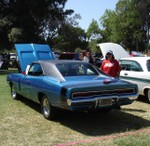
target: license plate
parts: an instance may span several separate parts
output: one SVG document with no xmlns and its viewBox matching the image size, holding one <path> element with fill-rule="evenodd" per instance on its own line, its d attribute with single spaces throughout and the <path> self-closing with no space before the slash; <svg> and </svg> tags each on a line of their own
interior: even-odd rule
<svg viewBox="0 0 150 146">
<path fill-rule="evenodd" d="M 105 106 L 112 105 L 112 99 L 102 99 L 98 100 L 99 107 L 100 106 Z"/>
</svg>

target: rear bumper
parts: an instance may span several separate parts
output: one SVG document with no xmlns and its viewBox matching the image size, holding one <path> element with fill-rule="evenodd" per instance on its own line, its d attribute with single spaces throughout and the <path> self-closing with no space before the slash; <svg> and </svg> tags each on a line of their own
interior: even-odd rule
<svg viewBox="0 0 150 146">
<path fill-rule="evenodd" d="M 90 99 L 80 99 L 72 100 L 68 99 L 67 102 L 68 107 L 73 108 L 73 109 L 76 108 L 85 108 L 83 109 L 90 108 L 94 109 L 98 108 L 111 107 L 118 105 L 121 105 L 119 106 L 124 105 L 131 104 L 133 101 L 137 99 L 138 95 L 133 95 L 135 96 L 125 97 L 110 96 L 108 97 L 98 97 Z M 100 103 L 102 100 L 111 101 L 111 103 L 101 104 Z"/>
</svg>

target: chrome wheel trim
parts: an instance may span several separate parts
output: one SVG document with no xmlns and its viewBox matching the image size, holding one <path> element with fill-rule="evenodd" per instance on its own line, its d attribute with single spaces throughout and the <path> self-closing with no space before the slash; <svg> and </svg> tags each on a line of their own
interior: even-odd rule
<svg viewBox="0 0 150 146">
<path fill-rule="evenodd" d="M 15 99 L 16 97 L 16 92 L 14 91 L 12 91 L 12 98 Z"/>
<path fill-rule="evenodd" d="M 49 102 L 47 98 L 44 98 L 43 103 L 43 113 L 45 117 L 49 117 L 50 113 L 50 106 Z"/>
<path fill-rule="evenodd" d="M 15 91 L 13 86 L 12 85 L 11 91 L 11 95 L 12 99 L 16 99 L 17 97 L 17 95 L 16 91 Z"/>
</svg>

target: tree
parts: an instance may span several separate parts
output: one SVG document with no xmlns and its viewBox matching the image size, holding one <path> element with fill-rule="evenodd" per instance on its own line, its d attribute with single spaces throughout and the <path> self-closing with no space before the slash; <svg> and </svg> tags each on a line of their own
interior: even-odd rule
<svg viewBox="0 0 150 146">
<path fill-rule="evenodd" d="M 147 47 L 149 45 L 150 35 L 150 0 L 143 0 L 145 1 L 139 0 L 135 0 L 135 2 L 137 6 L 137 7 L 140 17 L 142 23 L 142 27 L 141 28 L 144 33 L 143 36 L 143 40 L 144 38 L 146 45 L 147 43 Z"/>
<path fill-rule="evenodd" d="M 128 48 L 132 50 L 140 50 L 139 45 L 142 44 L 143 44 L 143 48 L 144 47 L 143 36 L 143 31 L 141 29 L 142 23 L 141 25 L 141 20 L 139 14 L 137 10 L 137 7 L 134 1 L 135 0 L 120 0 L 117 5 L 116 11 L 118 19 L 120 20 L 118 26 L 117 25 L 118 31 L 122 33 L 122 35 L 118 35 L 122 37 L 122 44 L 123 44 Z"/>
<path fill-rule="evenodd" d="M 100 21 L 101 26 L 102 24 L 103 29 L 101 31 L 102 41 L 105 42 L 111 41 L 114 42 L 118 42 L 120 38 L 117 33 L 118 32 L 117 29 L 117 24 L 118 26 L 117 19 L 118 19 L 115 11 L 110 10 L 106 10 L 104 14 L 101 18 Z"/>
<path fill-rule="evenodd" d="M 100 29 L 97 21 L 93 19 L 89 26 L 88 30 L 87 28 L 87 34 L 86 32 L 87 36 L 88 41 L 93 40 L 94 40 L 100 37 Z"/>
<path fill-rule="evenodd" d="M 101 23 L 103 27 L 102 35 L 106 41 L 110 41 L 122 44 L 123 45 L 127 48 L 134 50 L 140 50 L 141 48 L 145 48 L 144 46 L 145 42 L 143 39 L 144 33 L 141 28 L 142 28 L 142 25 L 139 13 L 137 9 L 137 6 L 134 0 L 119 0 L 119 2 L 117 3 L 115 11 L 107 10 L 104 15 L 101 19 Z M 139 47 L 142 46 L 144 47 Z"/>
<path fill-rule="evenodd" d="M 77 19 L 80 19 L 81 18 L 80 15 L 76 14 L 72 17 L 66 17 L 65 22 L 64 20 L 63 24 L 60 28 L 58 32 L 58 34 L 55 39 L 54 37 L 53 44 L 55 45 L 53 45 L 56 50 L 59 50 L 67 52 L 69 51 L 70 52 L 74 52 L 76 48 L 86 49 L 88 44 L 86 40 L 86 34 L 84 30 L 78 26 Z"/>
<path fill-rule="evenodd" d="M 97 44 L 98 44 L 100 39 L 102 38 L 101 35 L 101 30 L 97 21 L 93 19 L 90 24 L 88 28 L 86 33 L 88 42 L 89 44 L 88 43 L 88 48 L 93 52 L 98 52 L 101 51 L 97 48 Z"/>
<path fill-rule="evenodd" d="M 67 0 L 15 0 L 0 0 L 0 32 L 1 48 L 11 48 L 14 42 L 15 43 L 42 43 L 46 41 L 47 37 L 54 36 L 57 34 L 57 30 L 60 28 L 61 24 L 66 16 L 71 14 L 74 10 L 68 10 L 64 11 L 64 7 Z"/>
<path fill-rule="evenodd" d="M 54 40 L 55 43 L 54 48 L 55 48 L 62 51 L 69 52 L 67 51 L 72 52 L 74 52 L 76 48 L 79 48 L 86 49 L 87 45 L 86 39 L 86 35 L 84 31 L 84 30 L 79 27 L 75 27 L 73 26 L 68 24 L 64 24 L 61 28 L 59 32 L 58 31 L 58 35 Z"/>
</svg>

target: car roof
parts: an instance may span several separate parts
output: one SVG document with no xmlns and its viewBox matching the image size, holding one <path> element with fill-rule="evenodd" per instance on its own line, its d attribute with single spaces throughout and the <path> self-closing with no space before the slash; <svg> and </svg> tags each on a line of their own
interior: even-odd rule
<svg viewBox="0 0 150 146">
<path fill-rule="evenodd" d="M 70 64 L 74 63 L 78 63 L 87 64 L 89 63 L 78 60 L 64 60 L 58 59 L 60 60 L 44 60 L 34 61 L 34 63 L 40 63 L 38 62 L 45 63 L 57 64 L 60 63 L 72 63 Z"/>
<path fill-rule="evenodd" d="M 135 61 L 133 60 L 140 62 L 150 60 L 150 57 L 133 57 L 125 58 L 127 57 L 119 59 L 122 60 L 132 60 Z"/>
<path fill-rule="evenodd" d="M 54 77 L 58 79 L 60 81 L 65 81 L 64 76 L 62 75 L 57 67 L 57 65 L 61 64 L 64 65 L 70 66 L 78 64 L 80 65 L 81 63 L 84 67 L 84 65 L 89 65 L 91 64 L 83 61 L 75 60 L 40 60 L 38 61 L 33 61 L 33 63 L 37 63 L 41 64 L 41 66 L 44 72 L 44 75 L 49 76 L 49 75 Z M 101 73 L 96 69 L 98 68 L 94 68 L 97 70 L 97 73 Z"/>
<path fill-rule="evenodd" d="M 147 72 L 147 68 L 146 64 L 147 60 L 150 60 L 150 57 L 131 57 L 129 58 L 124 58 L 120 59 L 120 61 L 124 60 L 135 61 L 139 63 L 145 72 L 146 70 Z"/>
</svg>

